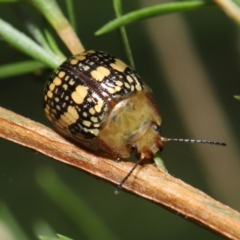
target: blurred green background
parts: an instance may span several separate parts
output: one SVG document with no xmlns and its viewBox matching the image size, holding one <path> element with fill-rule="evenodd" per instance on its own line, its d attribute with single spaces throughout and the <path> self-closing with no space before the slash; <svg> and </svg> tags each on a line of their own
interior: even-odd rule
<svg viewBox="0 0 240 240">
<path fill-rule="evenodd" d="M 126 27 L 128 33 L 137 71 L 152 89 L 163 118 L 163 132 L 165 137 L 196 138 L 228 142 L 227 148 L 211 146 L 194 146 L 190 144 L 174 143 L 166 143 L 162 155 L 169 173 L 239 211 L 240 201 L 239 175 L 240 170 L 239 149 L 239 136 L 240 102 L 234 99 L 233 95 L 240 94 L 239 50 L 240 46 L 238 26 L 217 7 L 211 7 L 201 10 L 160 17 L 139 22 Z M 208 231 L 152 203 L 122 191 L 118 196 L 114 195 L 115 187 L 77 170 L 37 153 L 0 138 L 0 201 L 6 205 L 19 225 L 30 239 L 36 239 L 36 226 L 39 221 L 47 222 L 55 232 L 76 239 L 90 239 L 42 190 L 37 183 L 36 174 L 45 166 L 51 167 L 61 178 L 88 206 L 108 229 L 119 239 L 217 239 L 221 238 Z M 119 35 L 117 31 L 98 37 L 94 36 L 94 32 L 115 16 L 111 1 L 80 0 L 74 2 L 77 21 L 77 31 L 86 49 L 104 50 L 126 61 Z M 24 116 L 50 126 L 44 115 L 42 107 L 42 98 L 44 85 L 51 69 L 37 74 L 32 74 L 0 80 L 0 105 Z M 19 61 L 27 58 L 4 42 L 0 40 L 0 64 L 4 64 Z M 0 17 L 19 28 L 24 29 L 22 22 L 17 18 L 12 4 L 0 4 Z M 123 12 L 127 12 L 162 1 L 133 0 L 123 2 Z M 35 21 L 41 24 L 42 20 L 31 7 L 23 5 Z M 82 211 L 77 206 L 72 206 L 81 218 Z M 4 221 L 3 207 L 0 207 L 0 221 Z M 58 1 L 62 9 L 66 8 L 63 1 Z M 60 43 L 65 54 L 70 55 L 65 47 Z M 95 226 L 90 224 L 88 228 L 94 232 Z M 44 178 L 43 171 L 40 177 Z M 95 239 L 101 239 L 97 235 Z"/>
</svg>

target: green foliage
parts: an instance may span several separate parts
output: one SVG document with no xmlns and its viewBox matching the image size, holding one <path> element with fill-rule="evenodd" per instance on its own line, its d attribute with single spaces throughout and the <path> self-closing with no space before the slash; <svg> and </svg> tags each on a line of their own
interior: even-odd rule
<svg viewBox="0 0 240 240">
<path fill-rule="evenodd" d="M 238 100 L 240 100 L 240 95 L 235 95 L 234 98 Z"/>
<path fill-rule="evenodd" d="M 57 235 L 58 237 L 57 238 L 53 237 L 51 237 L 39 236 L 39 239 L 42 240 L 74 240 L 72 239 L 71 239 L 62 235 L 58 234 Z"/>
<path fill-rule="evenodd" d="M 213 3 L 209 1 L 183 1 L 179 2 L 175 2 L 163 4 L 160 4 L 145 8 L 133 11 L 120 17 L 116 19 L 111 21 L 96 31 L 95 35 L 100 35 L 114 30 L 117 28 L 142 20 L 167 14 L 186 11 L 194 10 L 205 7 L 213 5 Z"/>
</svg>

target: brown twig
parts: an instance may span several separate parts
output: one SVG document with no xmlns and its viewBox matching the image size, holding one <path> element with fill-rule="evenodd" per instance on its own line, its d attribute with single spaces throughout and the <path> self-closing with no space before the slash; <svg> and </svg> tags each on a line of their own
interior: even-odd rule
<svg viewBox="0 0 240 240">
<path fill-rule="evenodd" d="M 215 3 L 221 7 L 224 12 L 236 22 L 239 24 L 240 24 L 240 8 L 237 4 L 237 3 L 231 0 L 214 0 Z"/>
<path fill-rule="evenodd" d="M 84 47 L 81 42 L 79 38 L 77 36 L 74 30 L 70 24 L 68 20 L 64 15 L 61 9 L 56 1 L 40 0 L 29 0 L 30 3 L 41 12 L 49 22 L 55 30 L 66 46 L 73 55 L 76 54 L 80 53 L 84 51 Z"/>
<path fill-rule="evenodd" d="M 164 172 L 159 171 L 154 165 L 149 165 L 142 167 L 140 165 L 124 185 L 123 188 L 130 192 L 163 206 L 187 219 L 195 222 L 221 235 L 230 239 L 240 239 L 240 214 L 236 211 L 220 203 L 198 190 L 186 184 L 180 180 L 175 178 Z M 115 184 L 119 183 L 132 167 L 133 163 L 127 162 L 118 162 L 89 153 L 70 143 L 52 130 L 40 124 L 0 107 L 0 136 L 14 142 L 42 153 L 54 159 L 65 163 L 87 172 L 102 179 Z"/>
<path fill-rule="evenodd" d="M 77 36 L 69 23 L 64 26 L 56 30 L 58 34 L 64 43 L 68 48 L 73 55 L 83 52 L 85 50 L 80 40 Z"/>
</svg>

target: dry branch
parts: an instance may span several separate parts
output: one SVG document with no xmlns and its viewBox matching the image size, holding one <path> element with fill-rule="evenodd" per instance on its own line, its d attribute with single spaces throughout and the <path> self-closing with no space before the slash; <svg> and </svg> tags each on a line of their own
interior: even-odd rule
<svg viewBox="0 0 240 240">
<path fill-rule="evenodd" d="M 221 7 L 223 11 L 236 22 L 239 24 L 240 24 L 240 8 L 237 3 L 235 0 L 235 2 L 232 0 L 214 0 L 214 2 L 218 5 L 219 5 L 220 9 Z"/>
<path fill-rule="evenodd" d="M 129 192 L 142 197 L 162 206 L 184 217 L 221 235 L 230 239 L 240 239 L 240 214 L 236 211 L 218 202 L 202 192 L 186 184 L 180 180 L 175 178 L 164 172 L 159 171 L 154 165 L 148 165 L 143 167 L 139 166 L 137 169 L 122 187 Z M 68 164 L 102 179 L 115 184 L 119 183 L 132 167 L 134 163 L 126 162 L 117 162 L 110 159 L 104 158 L 85 151 L 70 143 L 49 128 L 0 107 L 0 136 L 14 142 L 42 153 L 54 159 Z"/>
</svg>

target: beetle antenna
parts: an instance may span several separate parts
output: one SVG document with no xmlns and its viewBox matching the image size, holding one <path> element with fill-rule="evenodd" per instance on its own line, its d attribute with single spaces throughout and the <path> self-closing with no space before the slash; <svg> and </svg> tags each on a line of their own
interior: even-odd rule
<svg viewBox="0 0 240 240">
<path fill-rule="evenodd" d="M 161 141 L 163 142 L 176 141 L 178 142 L 193 143 L 208 144 L 221 146 L 225 146 L 228 144 L 221 142 L 205 140 L 189 139 L 185 139 L 171 138 L 161 137 Z M 141 157 L 135 164 L 125 177 L 124 177 L 118 185 L 115 191 L 115 194 L 118 194 L 121 190 L 123 185 L 130 176 L 132 173 L 140 163 L 143 159 Z"/>
<path fill-rule="evenodd" d="M 188 139 L 181 139 L 173 138 L 169 138 L 161 137 L 161 141 L 163 142 L 174 141 L 180 142 L 191 143 L 193 143 L 208 144 L 221 146 L 225 146 L 228 144 L 221 142 L 214 141 L 204 140 Z"/>
<path fill-rule="evenodd" d="M 135 164 L 125 177 L 124 177 L 118 185 L 115 191 L 115 194 L 118 194 L 121 190 L 123 185 L 132 173 L 140 163 L 142 160 L 142 158 L 140 158 Z"/>
</svg>

